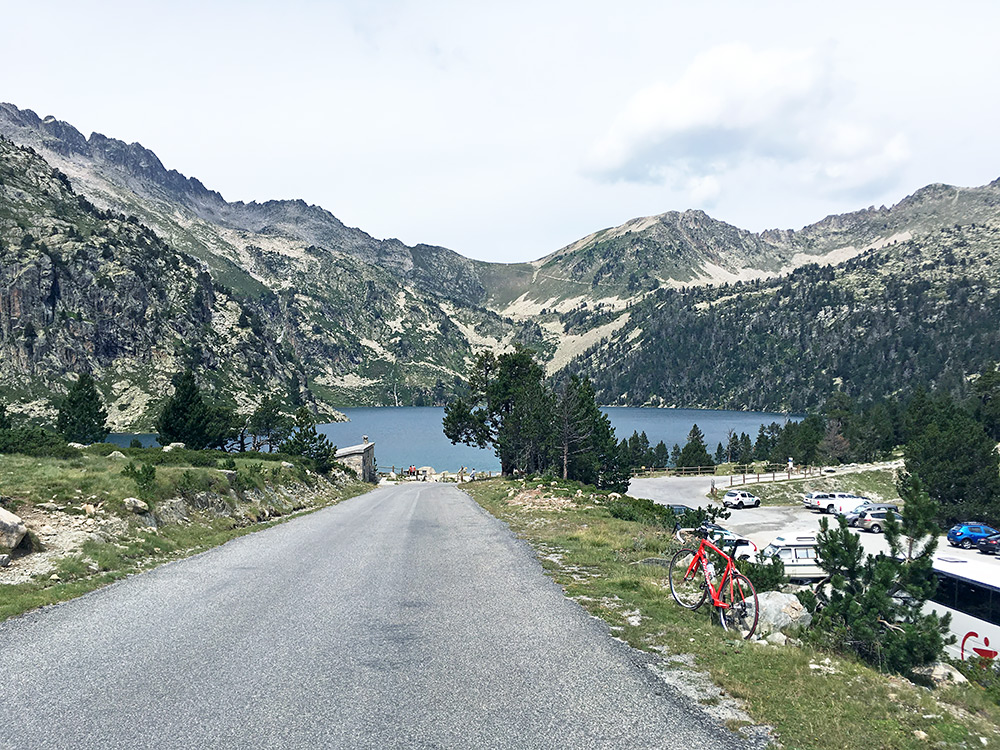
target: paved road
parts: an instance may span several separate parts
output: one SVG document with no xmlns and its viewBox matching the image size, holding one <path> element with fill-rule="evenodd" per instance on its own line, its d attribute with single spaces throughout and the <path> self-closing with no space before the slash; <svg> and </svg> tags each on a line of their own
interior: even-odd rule
<svg viewBox="0 0 1000 750">
<path fill-rule="evenodd" d="M 524 544 L 454 487 L 412 484 L 387 488 L 127 580 L 77 600 L 0 624 L 0 715 L 4 720 L 0 748 L 196 748 L 244 747 L 319 748 L 737 748 L 748 743 L 698 715 L 644 666 L 644 657 L 611 638 L 605 626 L 561 595 Z"/>
</svg>

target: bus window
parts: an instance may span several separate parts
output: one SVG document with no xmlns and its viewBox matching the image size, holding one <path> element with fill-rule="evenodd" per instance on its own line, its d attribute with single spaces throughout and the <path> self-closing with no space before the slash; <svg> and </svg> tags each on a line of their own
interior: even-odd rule
<svg viewBox="0 0 1000 750">
<path fill-rule="evenodd" d="M 991 593 L 989 589 L 962 581 L 956 581 L 956 600 L 955 609 L 983 620 L 994 621 L 991 615 Z"/>
<path fill-rule="evenodd" d="M 938 575 L 938 586 L 936 591 L 931 600 L 949 608 L 955 609 L 956 587 L 956 580 L 946 576 Z"/>
</svg>

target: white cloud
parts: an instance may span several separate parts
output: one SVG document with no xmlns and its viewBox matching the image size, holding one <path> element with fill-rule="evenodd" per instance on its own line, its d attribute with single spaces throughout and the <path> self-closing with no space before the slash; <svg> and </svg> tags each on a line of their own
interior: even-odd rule
<svg viewBox="0 0 1000 750">
<path fill-rule="evenodd" d="M 701 54 L 672 82 L 658 82 L 636 93 L 590 150 L 587 172 L 603 181 L 664 184 L 684 189 L 694 201 L 712 200 L 720 194 L 729 175 L 751 163 L 767 171 L 793 172 L 801 183 L 823 180 L 822 191 L 848 191 L 893 180 L 910 157 L 905 134 L 884 132 L 854 116 L 849 86 L 837 80 L 831 56 L 812 50 L 756 50 L 742 44 L 716 47 Z"/>
</svg>

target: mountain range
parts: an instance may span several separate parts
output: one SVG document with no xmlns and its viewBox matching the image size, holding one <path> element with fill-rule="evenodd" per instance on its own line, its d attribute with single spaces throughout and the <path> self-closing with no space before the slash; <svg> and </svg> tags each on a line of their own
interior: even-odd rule
<svg viewBox="0 0 1000 750">
<path fill-rule="evenodd" d="M 812 408 L 834 387 L 868 400 L 921 384 L 958 383 L 1000 360 L 987 329 L 998 330 L 993 267 L 1000 219 L 1000 181 L 973 189 L 931 184 L 895 205 L 829 217 L 801 229 L 751 233 L 696 211 L 670 212 L 601 230 L 532 263 L 494 264 L 469 259 L 447 248 L 377 239 L 302 201 L 229 202 L 196 179 L 166 168 L 151 150 L 94 133 L 87 137 L 65 122 L 0 103 L 0 394 L 16 412 L 47 419 L 76 371 L 92 370 L 109 404 L 114 429 L 147 428 L 174 372 L 193 364 L 209 386 L 245 413 L 267 395 L 310 404 L 324 417 L 344 406 L 442 403 L 462 388 L 461 378 L 475 350 L 523 345 L 534 350 L 552 375 L 567 371 L 588 373 L 605 403 L 786 409 Z M 904 319 L 887 299 L 911 299 L 919 287 L 921 303 Z M 875 357 L 880 378 L 860 375 Z M 854 360 L 861 370 L 832 356 L 829 346 Z"/>
</svg>

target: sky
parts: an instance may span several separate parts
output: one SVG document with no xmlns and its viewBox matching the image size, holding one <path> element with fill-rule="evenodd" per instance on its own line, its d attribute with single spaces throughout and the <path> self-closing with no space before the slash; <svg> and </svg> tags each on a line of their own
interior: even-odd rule
<svg viewBox="0 0 1000 750">
<path fill-rule="evenodd" d="M 697 209 L 747 230 L 797 229 L 831 214 L 895 203 L 927 183 L 979 186 L 1000 177 L 996 132 L 1000 117 L 1000 2 L 837 2 L 593 2 L 397 0 L 217 0 L 157 2 L 0 0 L 6 31 L 0 50 L 0 100 L 66 121 L 82 131 L 142 143 L 170 167 L 220 192 L 228 200 L 302 199 L 377 237 L 446 246 L 468 257 L 503 263 L 538 259 L 596 230 L 666 211 Z"/>
</svg>

